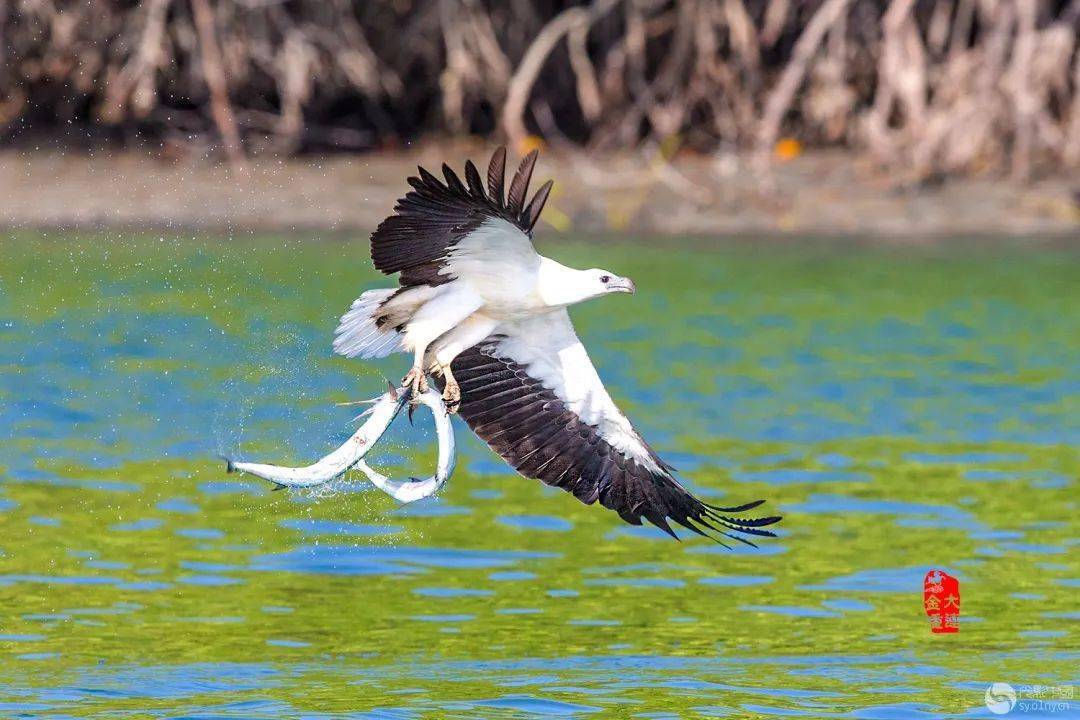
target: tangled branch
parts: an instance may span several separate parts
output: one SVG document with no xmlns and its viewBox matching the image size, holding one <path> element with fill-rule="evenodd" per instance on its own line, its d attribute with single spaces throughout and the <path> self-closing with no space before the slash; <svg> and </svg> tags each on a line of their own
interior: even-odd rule
<svg viewBox="0 0 1080 720">
<path fill-rule="evenodd" d="M 593 150 L 659 147 L 711 152 L 719 148 L 754 150 L 759 160 L 771 160 L 778 141 L 788 137 L 810 145 L 845 145 L 865 152 L 889 173 L 914 181 L 951 174 L 1008 172 L 1019 179 L 1080 166 L 1080 0 L 598 0 L 540 3 L 486 0 L 295 0 L 285 3 L 256 0 L 142 0 L 136 3 L 88 3 L 71 0 L 12 0 L 0 3 L 0 134 L 8 140 L 54 134 L 60 127 L 126 142 L 189 143 L 207 137 L 236 163 L 243 152 L 355 150 L 392 146 L 429 134 L 501 134 L 516 142 L 535 134 Z"/>
</svg>

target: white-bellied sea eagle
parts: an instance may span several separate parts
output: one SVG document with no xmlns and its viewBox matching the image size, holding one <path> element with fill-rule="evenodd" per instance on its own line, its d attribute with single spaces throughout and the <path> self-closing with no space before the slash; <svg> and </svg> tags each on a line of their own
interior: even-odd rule
<svg viewBox="0 0 1080 720">
<path fill-rule="evenodd" d="M 397 352 L 413 353 L 413 367 L 404 380 L 416 398 L 427 389 L 428 372 L 441 384 L 448 409 L 459 413 L 473 431 L 522 475 L 571 492 L 584 504 L 599 502 L 635 526 L 644 518 L 676 538 L 668 520 L 701 535 L 719 534 L 751 544 L 744 536 L 775 536 L 764 528 L 778 521 L 778 517 L 748 518 L 735 516 L 760 505 L 763 500 L 725 508 L 702 502 L 685 489 L 612 401 L 572 325 L 566 308 L 571 305 L 613 293 L 634 293 L 634 282 L 604 269 L 572 269 L 537 253 L 530 238 L 553 184 L 548 180 L 526 204 L 527 190 L 537 157 L 536 150 L 525 156 L 504 197 L 506 150 L 500 147 L 489 161 L 486 189 L 476 165 L 466 161 L 464 182 L 444 163 L 442 181 L 423 168 L 407 180 L 413 189 L 397 202 L 394 214 L 382 222 L 370 238 L 374 267 L 389 275 L 397 273 L 400 287 L 365 291 L 342 318 L 334 342 L 334 351 L 347 357 L 378 358 Z"/>
</svg>

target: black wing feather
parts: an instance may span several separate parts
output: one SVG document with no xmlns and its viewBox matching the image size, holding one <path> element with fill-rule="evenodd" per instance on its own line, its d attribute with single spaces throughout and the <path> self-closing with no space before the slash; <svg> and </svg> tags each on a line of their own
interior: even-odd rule
<svg viewBox="0 0 1080 720">
<path fill-rule="evenodd" d="M 553 181 L 549 180 L 540 187 L 522 213 L 526 223 L 531 231 L 537 222 L 553 186 Z"/>
<path fill-rule="evenodd" d="M 506 158 L 507 155 L 505 147 L 500 147 L 495 150 L 490 161 L 487 173 L 489 193 L 489 199 L 499 207 L 505 206 L 504 195 L 504 189 Z"/>
<path fill-rule="evenodd" d="M 511 214 L 516 216 L 520 214 L 524 206 L 528 188 L 538 155 L 538 151 L 534 150 L 525 156 L 512 180 L 506 205 L 507 209 Z"/>
<path fill-rule="evenodd" d="M 721 535 L 752 545 L 743 535 L 774 537 L 775 533 L 761 528 L 778 522 L 780 517 L 742 518 L 733 515 L 759 506 L 763 500 L 732 507 L 718 507 L 701 502 L 676 481 L 656 454 L 649 450 L 659 470 L 653 469 L 613 448 L 605 439 L 520 364 L 495 354 L 499 338 L 492 338 L 460 354 L 451 365 L 463 393 L 459 413 L 474 432 L 521 474 L 566 490 L 588 505 L 598 501 L 628 523 L 639 526 L 643 518 L 672 536 L 678 538 L 668 521 L 720 542 Z"/>
<path fill-rule="evenodd" d="M 536 159 L 535 151 L 526 157 L 514 178 L 510 194 L 512 202 L 508 205 L 503 201 L 506 149 L 501 147 L 493 153 L 488 170 L 488 189 L 485 193 L 479 171 L 471 161 L 465 164 L 465 183 L 446 163 L 441 167 L 445 182 L 422 167 L 407 181 L 412 189 L 395 204 L 395 212 L 381 223 L 371 237 L 371 255 L 375 267 L 386 274 L 401 273 L 399 280 L 403 286 L 444 284 L 455 278 L 444 271 L 445 259 L 452 248 L 487 219 L 498 218 L 508 221 L 530 237 L 550 189 L 546 184 L 523 211 L 523 200 Z"/>
<path fill-rule="evenodd" d="M 481 199 L 485 198 L 486 194 L 481 177 L 475 165 L 471 160 L 466 160 L 465 167 L 466 180 L 468 184 L 470 192 L 474 198 Z"/>
<path fill-rule="evenodd" d="M 443 173 L 446 180 L 447 186 L 451 192 L 456 195 L 467 195 L 469 194 L 462 182 L 448 164 L 444 163 L 442 166 Z"/>
</svg>

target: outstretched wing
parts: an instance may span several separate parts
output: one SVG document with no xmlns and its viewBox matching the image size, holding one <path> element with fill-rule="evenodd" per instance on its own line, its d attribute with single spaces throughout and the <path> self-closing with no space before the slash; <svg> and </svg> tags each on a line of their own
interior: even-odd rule
<svg viewBox="0 0 1080 720">
<path fill-rule="evenodd" d="M 498 148 L 492 156 L 487 173 L 488 186 L 485 190 L 479 171 L 471 161 L 466 162 L 464 183 L 447 164 L 442 167 L 445 183 L 420 166 L 418 175 L 407 179 L 413 189 L 397 202 L 394 214 L 381 223 L 371 237 L 371 254 L 375 267 L 386 274 L 399 273 L 402 286 L 443 284 L 454 279 L 454 272 L 447 262 L 451 249 L 487 221 L 505 221 L 490 223 L 499 237 L 489 239 L 513 246 L 519 252 L 535 253 L 529 240 L 552 187 L 551 180 L 544 184 L 526 206 L 525 201 L 537 154 L 535 150 L 526 156 L 512 179 L 508 195 L 504 198 L 506 148 Z"/>
<path fill-rule="evenodd" d="M 671 470 L 645 442 L 609 397 L 564 309 L 538 318 L 501 325 L 500 333 L 456 357 L 451 367 L 463 393 L 459 413 L 474 431 L 522 475 L 565 489 L 587 505 L 598 501 L 630 524 L 640 525 L 643 518 L 677 538 L 667 519 L 703 536 L 710 531 L 750 544 L 742 535 L 775 536 L 764 527 L 779 521 L 779 517 L 741 518 L 734 515 L 761 505 L 762 500 L 734 507 L 719 507 L 700 502 L 673 477 Z"/>
</svg>

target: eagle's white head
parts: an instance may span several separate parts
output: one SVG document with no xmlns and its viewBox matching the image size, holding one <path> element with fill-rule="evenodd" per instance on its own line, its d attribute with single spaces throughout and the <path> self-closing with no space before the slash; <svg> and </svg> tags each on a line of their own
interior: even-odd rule
<svg viewBox="0 0 1080 720">
<path fill-rule="evenodd" d="M 636 289 L 634 283 L 628 278 L 619 276 L 609 270 L 599 269 L 578 270 L 569 268 L 547 258 L 541 258 L 538 289 L 545 305 L 552 307 L 573 305 L 594 298 L 613 293 L 634 293 Z"/>
<path fill-rule="evenodd" d="M 616 275 L 610 271 L 594 268 L 583 272 L 585 282 L 593 287 L 589 297 L 596 297 L 610 293 L 635 293 L 636 287 L 633 281 L 629 278 Z"/>
</svg>

